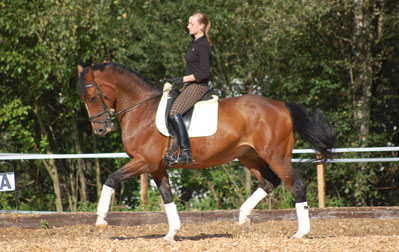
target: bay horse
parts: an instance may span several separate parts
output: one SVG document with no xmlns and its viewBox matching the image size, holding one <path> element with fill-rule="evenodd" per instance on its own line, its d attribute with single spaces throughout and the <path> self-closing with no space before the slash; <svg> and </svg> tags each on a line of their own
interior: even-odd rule
<svg viewBox="0 0 399 252">
<path fill-rule="evenodd" d="M 293 169 L 291 162 L 295 131 L 297 132 L 321 154 L 324 160 L 331 158 L 331 151 L 336 141 L 336 134 L 323 113 L 319 109 L 311 116 L 300 105 L 269 99 L 259 95 L 242 95 L 244 96 L 220 99 L 218 110 L 218 128 L 213 136 L 190 138 L 194 163 L 188 167 L 177 166 L 172 168 L 181 168 L 198 169 L 216 166 L 237 158 L 258 180 L 259 188 L 240 206 L 239 225 L 249 225 L 250 221 L 248 217 L 259 201 L 269 194 L 283 181 L 295 199 L 298 224 L 298 229 L 292 238 L 301 238 L 310 232 L 310 223 L 305 184 Z M 181 225 L 170 187 L 167 170 L 164 166 L 163 160 L 168 144 L 168 138 L 160 133 L 156 128 L 155 117 L 162 91 L 136 72 L 125 66 L 114 63 L 103 63 L 85 68 L 78 66 L 79 78 L 77 88 L 79 94 L 86 107 L 94 133 L 102 136 L 113 130 L 112 119 L 117 118 L 120 124 L 124 149 L 131 160 L 126 164 L 108 177 L 103 187 L 97 210 L 96 228 L 100 232 L 104 231 L 108 224 L 105 219 L 109 210 L 110 202 L 115 187 L 123 180 L 146 173 L 150 174 L 157 185 L 164 203 L 169 226 L 169 230 L 164 239 L 173 241 L 176 233 Z"/>
</svg>

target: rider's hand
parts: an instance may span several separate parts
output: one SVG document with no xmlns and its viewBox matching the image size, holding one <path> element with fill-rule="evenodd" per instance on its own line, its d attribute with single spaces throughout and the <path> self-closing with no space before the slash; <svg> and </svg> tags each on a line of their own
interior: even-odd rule
<svg viewBox="0 0 399 252">
<path fill-rule="evenodd" d="M 179 85 L 183 83 L 183 77 L 176 77 L 174 78 L 166 80 L 174 85 Z"/>
</svg>

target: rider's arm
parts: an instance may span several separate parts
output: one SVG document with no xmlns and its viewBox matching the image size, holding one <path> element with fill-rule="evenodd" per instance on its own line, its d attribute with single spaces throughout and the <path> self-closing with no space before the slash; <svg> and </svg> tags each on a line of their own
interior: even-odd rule
<svg viewBox="0 0 399 252">
<path fill-rule="evenodd" d="M 183 77 L 183 82 L 192 82 L 196 81 L 196 80 L 193 74 L 186 76 Z"/>
</svg>

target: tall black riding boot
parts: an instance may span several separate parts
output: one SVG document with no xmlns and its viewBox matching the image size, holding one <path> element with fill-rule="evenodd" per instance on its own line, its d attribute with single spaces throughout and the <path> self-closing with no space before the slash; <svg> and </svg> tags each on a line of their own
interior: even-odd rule
<svg viewBox="0 0 399 252">
<path fill-rule="evenodd" d="M 173 165 L 182 164 L 189 165 L 193 163 L 192 157 L 191 154 L 191 150 L 190 143 L 187 131 L 181 115 L 180 114 L 176 114 L 172 119 L 172 124 L 176 134 L 177 140 L 180 146 L 180 153 L 173 164 Z"/>
</svg>

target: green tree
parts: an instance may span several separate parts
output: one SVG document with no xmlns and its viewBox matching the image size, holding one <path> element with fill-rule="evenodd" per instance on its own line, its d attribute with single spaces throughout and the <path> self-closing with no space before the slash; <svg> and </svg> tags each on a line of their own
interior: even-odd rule
<svg viewBox="0 0 399 252">
<path fill-rule="evenodd" d="M 213 43 L 212 74 L 212 88 L 222 97 L 256 93 L 280 100 L 295 102 L 312 109 L 320 106 L 333 123 L 338 135 L 338 147 L 379 146 L 399 146 L 398 68 L 399 4 L 392 0 L 364 1 L 301 1 L 269 0 L 240 2 L 231 0 L 202 1 L 110 0 L 99 1 L 89 0 L 45 1 L 5 0 L 0 3 L 0 139 L 2 152 L 69 153 L 112 152 L 123 151 L 119 131 L 102 138 L 93 137 L 85 108 L 76 93 L 77 72 L 75 67 L 79 64 L 86 66 L 104 61 L 114 61 L 131 67 L 152 82 L 161 85 L 164 78 L 184 75 L 184 55 L 192 40 L 185 29 L 189 15 L 197 11 L 205 12 L 212 22 L 210 37 Z M 127 160 L 50 160 L 17 162 L 19 188 L 23 188 L 22 207 L 41 210 L 75 210 L 85 205 L 85 201 L 96 202 L 103 180 Z M 328 205 L 398 205 L 397 184 L 399 177 L 398 165 L 393 163 L 363 165 L 349 164 L 327 164 L 327 181 Z M 218 168 L 201 171 L 176 170 L 176 191 L 183 205 L 214 208 L 233 208 L 240 197 L 245 198 L 245 190 L 256 188 L 256 181 L 247 182 L 245 172 L 234 165 L 226 165 Z M 116 204 L 129 204 L 133 208 L 139 205 L 137 194 L 138 180 L 134 179 L 122 184 L 117 190 Z M 315 202 L 315 169 L 298 170 L 309 186 L 309 201 Z M 285 187 L 280 187 L 269 205 L 275 207 L 292 204 Z M 298 139 L 295 148 L 310 147 Z"/>
</svg>

